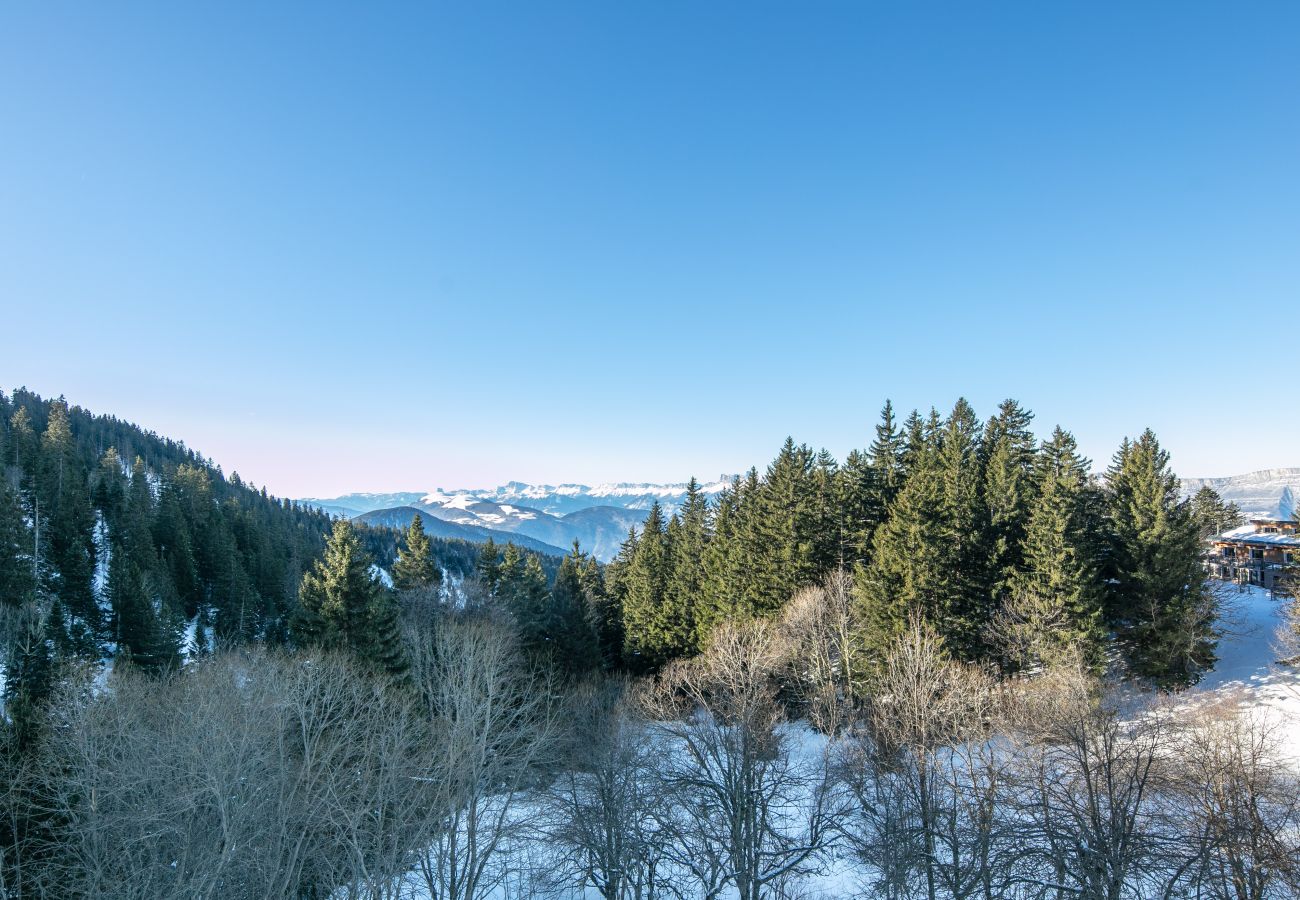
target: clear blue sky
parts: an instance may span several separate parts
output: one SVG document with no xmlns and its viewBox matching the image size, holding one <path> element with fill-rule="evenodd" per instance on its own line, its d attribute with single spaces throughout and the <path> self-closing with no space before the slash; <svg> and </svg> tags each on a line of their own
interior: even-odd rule
<svg viewBox="0 0 1300 900">
<path fill-rule="evenodd" d="M 963 394 L 985 415 L 1006 395 L 1076 432 L 1086 452 L 1103 462 L 1123 436 L 1153 426 L 1187 476 L 1300 464 L 1300 302 L 1300 3 L 482 3 L 440 4 L 28 3 L 0 10 L 0 386 L 25 385 L 175 436 L 282 495 L 488 485 L 509 479 L 602 481 L 710 476 L 768 462 L 785 435 L 843 454 L 867 442 L 881 402 L 946 409 Z"/>
</svg>

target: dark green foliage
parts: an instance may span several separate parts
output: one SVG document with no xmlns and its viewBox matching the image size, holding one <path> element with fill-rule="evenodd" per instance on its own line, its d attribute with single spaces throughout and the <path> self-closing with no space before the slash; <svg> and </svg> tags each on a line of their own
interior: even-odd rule
<svg viewBox="0 0 1300 900">
<path fill-rule="evenodd" d="M 634 671 L 650 671 L 670 660 L 687 652 L 694 638 L 690 609 L 675 606 L 685 598 L 669 592 L 673 555 L 670 533 L 659 504 L 655 502 L 639 536 L 629 540 L 630 552 L 620 578 L 623 619 L 625 664 Z"/>
<path fill-rule="evenodd" d="M 1239 507 L 1234 503 L 1225 503 L 1217 492 L 1208 486 L 1204 486 L 1190 499 L 1190 513 L 1197 524 L 1198 532 L 1203 539 L 1211 537 L 1240 526 L 1244 523 L 1244 518 Z"/>
<path fill-rule="evenodd" d="M 24 520 L 24 513 L 17 493 L 11 489 L 6 480 L 0 477 L 0 605 L 18 609 L 34 599 L 37 581 L 33 555 L 34 549 L 34 535 Z"/>
<path fill-rule="evenodd" d="M 1110 563 L 1115 584 L 1106 609 L 1111 624 L 1131 647 L 1131 661 L 1136 672 L 1170 683 L 1187 683 L 1215 661 L 1214 607 L 1208 595 L 1200 557 L 1201 525 L 1192 514 L 1191 504 L 1178 501 L 1178 479 L 1168 468 L 1168 456 L 1149 429 L 1137 441 L 1124 441 L 1107 473 L 1111 535 Z"/>
<path fill-rule="evenodd" d="M 153 498 L 142 460 L 137 457 L 115 526 L 110 527 L 111 548 L 108 583 L 108 593 L 113 615 L 113 639 L 124 658 L 145 671 L 156 674 L 173 667 L 179 662 L 180 647 L 177 632 L 178 615 L 169 608 L 164 570 L 159 566 L 152 535 Z"/>
<path fill-rule="evenodd" d="M 890 508 L 887 520 L 875 531 L 870 563 L 855 570 L 855 581 L 866 645 L 875 655 L 883 654 L 905 627 L 910 613 L 917 612 L 933 622 L 947 621 L 956 591 L 946 561 L 950 550 L 945 546 L 949 532 L 943 513 L 943 488 L 936 445 L 918 438 L 922 442 L 908 452 L 908 476 Z"/>
<path fill-rule="evenodd" d="M 395 589 L 399 591 L 427 591 L 436 589 L 441 581 L 441 574 L 433 557 L 431 541 L 425 532 L 422 517 L 415 515 L 405 535 L 404 545 L 399 549 L 398 558 L 392 569 L 392 577 Z"/>
<path fill-rule="evenodd" d="M 701 596 L 694 609 L 695 629 L 694 644 L 703 647 L 715 626 L 736 614 L 736 597 L 745 574 L 741 561 L 741 519 L 743 506 L 744 488 L 740 479 L 736 477 L 730 486 L 718 494 L 713 505 L 712 528 L 703 553 L 703 582 L 701 586 Z M 618 558 L 611 566 L 619 564 Z"/>
<path fill-rule="evenodd" d="M 504 550 L 495 596 L 499 604 L 512 616 L 519 627 L 525 648 L 541 655 L 548 636 L 545 632 L 548 621 L 549 592 L 546 575 L 536 555 L 528 553 L 510 542 Z"/>
<path fill-rule="evenodd" d="M 1085 663 L 1095 666 L 1101 663 L 1103 585 L 1099 574 L 1094 525 L 1088 517 L 1097 491 L 1090 485 L 1088 460 L 1079 457 L 1074 437 L 1058 427 L 1036 455 L 1034 469 L 1035 497 L 1029 510 L 1021 552 L 1020 568 L 1008 577 L 1011 594 L 1036 596 L 1048 609 L 1052 626 L 1045 638 L 1063 653 L 1073 648 Z"/>
<path fill-rule="evenodd" d="M 1090 664 L 1100 663 L 1104 637 L 1102 609 L 1121 619 L 1136 571 L 1129 538 L 1111 533 L 1123 481 L 1107 492 L 1095 485 L 1069 434 L 1058 429 L 1039 449 L 1030 428 L 1032 415 L 1011 399 L 983 426 L 967 401 L 959 400 L 949 415 L 911 413 L 900 429 L 887 403 L 870 450 L 852 452 L 843 466 L 788 439 L 764 474 L 752 469 L 707 504 L 700 502 L 693 482 L 683 509 L 671 517 L 654 507 L 641 534 L 632 533 L 606 571 L 607 597 L 621 612 L 624 664 L 635 671 L 652 671 L 672 659 L 699 651 L 719 623 L 729 619 L 773 616 L 803 586 L 815 583 L 835 568 L 852 568 L 864 646 L 883 653 L 915 614 L 931 623 L 951 653 L 964 660 L 999 658 L 1011 666 L 1023 663 L 1003 656 L 1008 629 L 1022 639 L 1035 622 L 1052 635 L 1033 635 L 1038 660 L 1067 658 L 1066 649 Z M 1185 647 L 1181 669 L 1191 672 L 1205 659 L 1214 610 L 1200 587 L 1198 548 L 1181 527 L 1172 527 L 1160 556 L 1171 586 L 1181 578 L 1183 599 L 1157 618 L 1172 630 L 1142 624 L 1130 614 L 1123 629 L 1142 671 L 1155 672 L 1143 647 L 1158 634 L 1167 634 L 1155 655 L 1169 657 L 1175 645 Z M 1195 518 L 1175 511 L 1172 496 L 1168 522 Z"/>
<path fill-rule="evenodd" d="M 34 516 L 41 531 L 40 552 L 48 592 L 60 600 L 67 616 L 68 633 L 78 652 L 94 655 L 105 635 L 105 626 L 93 588 L 96 549 L 94 537 L 95 516 L 87 484 L 86 472 L 73 437 L 67 404 L 59 399 L 49 405 L 46 428 L 41 438 L 38 466 L 35 472 Z"/>
<path fill-rule="evenodd" d="M 587 566 L 590 559 L 575 543 L 570 554 L 565 557 L 559 568 L 541 621 L 537 623 L 533 644 L 551 664 L 572 674 L 578 674 L 596 669 L 602 665 L 602 653 L 596 612 L 598 600 L 593 593 L 595 585 L 589 581 L 590 571 Z"/>
<path fill-rule="evenodd" d="M 19 621 L 13 641 L 7 649 L 8 653 L 3 693 L 6 712 L 9 720 L 8 739 L 9 749 L 22 753 L 35 742 L 41 730 L 41 706 L 50 696 L 54 669 L 54 643 L 51 638 L 51 627 L 58 627 L 59 623 L 42 622 L 35 606 L 31 604 Z"/>
<path fill-rule="evenodd" d="M 904 480 L 904 436 L 897 428 L 892 403 L 887 401 L 881 413 L 881 420 L 875 429 L 875 436 L 868 452 L 852 450 L 838 474 L 839 511 L 842 517 L 840 567 L 850 569 L 869 560 L 875 531 L 884 522 Z"/>
<path fill-rule="evenodd" d="M 501 575 L 500 554 L 493 539 L 489 537 L 480 550 L 476 566 L 476 574 L 490 595 L 495 592 Z"/>
<path fill-rule="evenodd" d="M 379 671 L 399 676 L 407 667 L 401 645 L 396 604 L 390 592 L 377 583 L 372 573 L 373 561 L 363 548 L 351 523 L 341 519 L 336 521 L 323 555 L 303 577 L 299 593 L 300 610 L 293 631 L 296 643 L 349 651 Z"/>
<path fill-rule="evenodd" d="M 1029 428 L 1033 416 L 1012 400 L 1002 402 L 997 415 L 988 421 L 981 444 L 984 473 L 983 495 L 988 519 L 987 549 L 988 557 L 987 565 L 994 599 L 1000 598 L 1022 563 L 1021 545 L 1024 541 L 1030 506 L 1034 500 L 1037 486 L 1034 480 L 1035 439 Z"/>
<path fill-rule="evenodd" d="M 574 673 L 599 665 L 649 671 L 703 647 L 721 620 L 777 615 L 795 591 L 839 568 L 853 568 L 865 644 L 883 648 L 915 611 L 929 620 L 955 656 L 986 658 L 995 619 L 1019 596 L 1032 595 L 1069 626 L 1064 631 L 1092 650 L 1100 647 L 1099 607 L 1130 650 L 1136 670 L 1172 680 L 1195 673 L 1211 653 L 1213 610 L 1201 588 L 1196 536 L 1233 521 L 1233 509 L 1207 494 L 1184 508 L 1170 491 L 1173 476 L 1150 474 L 1166 465 L 1140 441 L 1125 446 L 1105 491 L 1094 486 L 1066 433 L 1059 432 L 1035 454 L 1029 414 L 1010 400 L 983 426 L 964 400 L 947 416 L 910 414 L 900 427 L 887 403 L 869 449 L 850 452 L 844 465 L 788 438 L 767 470 L 752 469 L 709 504 L 693 481 L 684 506 L 671 517 L 657 507 L 606 568 L 577 550 L 566 558 L 431 538 L 414 523 L 407 532 L 352 526 L 345 582 L 362 585 L 332 620 L 324 586 L 331 555 L 304 579 L 334 526 L 328 517 L 270 496 L 183 447 L 118 421 L 20 391 L 0 400 L 0 456 L 6 476 L 0 501 L 0 585 L 6 603 L 40 601 L 43 643 L 51 655 L 97 657 L 117 644 L 140 666 L 159 670 L 175 662 L 181 648 L 200 653 L 216 644 L 295 641 L 349 646 L 381 669 L 397 672 L 397 603 L 370 578 L 369 559 L 391 570 L 398 587 L 429 586 L 443 569 L 458 579 L 476 576 L 496 605 L 511 613 L 533 655 Z M 195 634 L 193 647 L 176 646 L 183 628 Z M 121 461 L 137 461 L 129 477 Z"/>
<path fill-rule="evenodd" d="M 115 623 L 115 637 L 120 659 L 150 673 L 157 674 L 175 666 L 179 659 L 178 641 L 159 612 L 152 585 L 130 555 L 125 555 L 111 563 L 108 591 L 113 610 Z"/>
<path fill-rule="evenodd" d="M 119 629 L 131 622 L 122 643 L 139 661 L 166 655 L 183 627 L 190 626 L 195 636 L 191 651 L 248 641 L 286 642 L 304 568 L 321 552 L 332 523 L 326 515 L 274 497 L 221 470 L 188 448 L 120 421 L 18 390 L 10 398 L 0 394 L 0 472 L 8 495 L 0 498 L 0 531 L 19 535 L 21 571 L 4 562 L 6 542 L 0 536 L 0 580 L 20 572 L 9 592 L 24 595 L 41 589 L 52 643 L 62 654 L 97 659 L 116 644 Z M 432 539 L 429 550 L 436 567 L 463 577 L 472 573 L 479 551 L 466 542 Z M 391 530 L 366 528 L 357 533 L 365 548 L 391 567 L 398 554 L 399 534 Z M 123 460 L 135 461 L 142 478 L 128 476 Z M 161 637 L 162 651 L 150 650 L 150 631 Z M 558 557 L 541 561 L 548 576 L 559 564 Z M 117 550 L 126 546 L 134 571 Z M 21 583 L 26 573 L 38 576 L 36 583 Z M 147 627 L 152 614 L 157 628 Z"/>
</svg>

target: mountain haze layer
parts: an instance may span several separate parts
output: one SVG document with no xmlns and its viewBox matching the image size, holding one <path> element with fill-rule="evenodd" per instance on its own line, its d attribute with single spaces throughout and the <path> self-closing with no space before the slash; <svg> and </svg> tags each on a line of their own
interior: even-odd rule
<svg viewBox="0 0 1300 900">
<path fill-rule="evenodd" d="M 575 541 L 603 562 L 612 558 L 631 529 L 638 527 L 655 501 L 670 515 L 685 500 L 688 484 L 612 483 L 593 486 L 579 484 L 541 485 L 512 482 L 488 489 L 421 492 L 356 493 L 330 498 L 305 498 L 299 501 L 329 514 L 374 523 L 410 522 L 410 509 L 416 509 L 444 523 L 478 531 L 439 530 L 439 534 L 482 541 L 490 537 L 499 542 L 526 537 L 552 548 L 568 548 Z M 714 497 L 731 482 L 726 477 L 698 486 L 705 497 Z"/>
<path fill-rule="evenodd" d="M 436 530 L 439 535 L 482 541 L 490 537 L 499 542 L 533 540 L 532 547 L 550 552 L 570 547 L 574 541 L 603 561 L 611 560 L 630 529 L 639 527 L 651 505 L 657 502 L 669 516 L 680 507 L 686 496 L 687 483 L 616 482 L 595 485 L 575 484 L 546 485 L 514 481 L 491 488 L 377 493 L 353 493 L 331 498 L 304 498 L 300 502 L 332 515 L 385 524 L 410 523 L 410 509 L 418 510 L 446 525 Z M 1247 516 L 1293 516 L 1300 493 L 1300 467 L 1267 469 L 1235 476 L 1181 479 L 1183 494 L 1189 496 L 1205 485 L 1215 489 L 1226 501 L 1235 502 Z M 698 485 L 704 495 L 711 499 L 731 483 L 729 476 Z"/>
</svg>

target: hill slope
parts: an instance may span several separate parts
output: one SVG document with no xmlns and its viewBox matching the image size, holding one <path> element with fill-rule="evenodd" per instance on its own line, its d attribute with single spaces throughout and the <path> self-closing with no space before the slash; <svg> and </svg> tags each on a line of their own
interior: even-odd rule
<svg viewBox="0 0 1300 900">
<path fill-rule="evenodd" d="M 477 525 L 445 520 L 425 509 L 408 506 L 387 509 L 373 510 L 357 517 L 354 521 L 368 526 L 401 530 L 408 528 L 415 514 L 422 517 L 427 534 L 437 538 L 467 541 L 480 544 L 490 539 L 500 544 L 512 542 L 521 547 L 546 555 L 562 556 L 567 552 L 557 545 L 549 544 L 525 535 L 487 528 Z"/>
</svg>

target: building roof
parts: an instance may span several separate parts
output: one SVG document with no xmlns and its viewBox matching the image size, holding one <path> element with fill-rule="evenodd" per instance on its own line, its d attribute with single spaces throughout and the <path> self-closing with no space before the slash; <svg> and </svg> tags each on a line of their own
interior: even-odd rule
<svg viewBox="0 0 1300 900">
<path fill-rule="evenodd" d="M 1292 533 L 1266 533 L 1258 532 L 1253 525 L 1246 525 L 1226 531 L 1213 539 L 1214 541 L 1231 542 L 1288 547 L 1300 547 L 1300 535 Z"/>
</svg>

